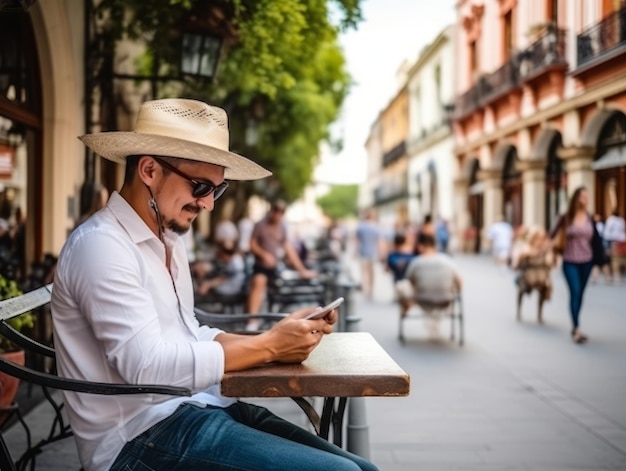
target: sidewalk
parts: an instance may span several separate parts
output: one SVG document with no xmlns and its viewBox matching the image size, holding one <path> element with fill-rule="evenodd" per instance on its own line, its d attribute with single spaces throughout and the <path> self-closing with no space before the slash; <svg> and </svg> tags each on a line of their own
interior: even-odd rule
<svg viewBox="0 0 626 471">
<path fill-rule="evenodd" d="M 423 323 L 419 319 L 407 322 L 405 346 L 396 341 L 398 312 L 392 301 L 392 289 L 388 274 L 379 270 L 374 302 L 364 301 L 357 293 L 355 312 L 361 316 L 361 330 L 371 332 L 392 357 L 411 375 L 411 395 L 406 398 L 367 398 L 366 402 L 371 458 L 383 471 L 446 470 L 626 470 L 626 366 L 626 286 L 593 285 L 588 287 L 582 313 L 582 326 L 591 339 L 586 346 L 571 343 L 567 294 L 561 272 L 554 271 L 555 297 L 544 306 L 545 325 L 536 324 L 536 298 L 525 298 L 522 323 L 515 322 L 515 289 L 510 271 L 502 271 L 487 257 L 457 256 L 456 260 L 464 277 L 464 309 L 466 320 L 466 345 L 462 347 L 447 341 L 447 324 L 442 324 L 442 339 L 428 339 Z M 80 468 L 72 440 L 66 440 L 38 456 L 36 470 L 76 470 Z M 259 401 L 286 418 L 305 425 L 303 415 L 293 401 L 282 399 Z M 27 416 L 32 432 L 46 433 L 51 420 L 42 413 L 48 409 L 44 403 Z M 24 431 L 17 424 L 4 435 L 12 452 L 17 455 L 24 438 Z"/>
<path fill-rule="evenodd" d="M 384 471 L 435 470 L 626 470 L 626 309 L 626 291 L 624 286 L 591 285 L 586 292 L 580 324 L 590 337 L 588 345 L 576 345 L 569 338 L 568 294 L 560 271 L 554 271 L 555 292 L 553 299 L 544 306 L 545 325 L 536 324 L 536 297 L 524 299 L 522 323 L 515 322 L 515 289 L 512 272 L 500 269 L 487 257 L 457 256 L 456 260 L 464 278 L 464 311 L 466 319 L 466 345 L 461 348 L 447 341 L 448 324 L 442 325 L 442 340 L 428 339 L 423 323 L 418 319 L 406 325 L 407 344 L 403 347 L 396 339 L 398 311 L 390 304 L 392 289 L 381 271 L 374 304 L 358 303 L 363 318 L 361 328 L 372 333 L 382 345 L 411 376 L 411 396 L 404 399 L 382 398 L 368 399 L 367 406 L 372 460 Z"/>
</svg>

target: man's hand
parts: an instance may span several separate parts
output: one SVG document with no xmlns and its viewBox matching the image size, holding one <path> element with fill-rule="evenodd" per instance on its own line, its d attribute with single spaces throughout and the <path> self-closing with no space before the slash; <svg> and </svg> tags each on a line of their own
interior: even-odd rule
<svg viewBox="0 0 626 471">
<path fill-rule="evenodd" d="M 288 363 L 298 363 L 306 360 L 315 347 L 319 344 L 323 335 L 331 333 L 338 318 L 336 310 L 330 311 L 325 317 L 315 320 L 308 320 L 304 318 L 317 308 L 307 308 L 293 313 L 273 326 L 270 330 L 260 335 L 267 336 L 267 340 L 274 357 L 273 361 Z"/>
<path fill-rule="evenodd" d="M 313 312 L 318 307 L 311 307 L 294 312 L 274 325 L 271 329 L 256 335 L 240 335 L 228 333 L 220 333 L 215 339 L 223 346 L 225 359 L 225 371 L 237 371 L 270 362 L 299 363 L 307 359 L 310 354 L 320 342 L 323 335 L 331 333 L 338 318 L 336 310 L 331 311 L 321 319 L 313 320 L 304 319 L 307 315 Z"/>
<path fill-rule="evenodd" d="M 299 271 L 299 274 L 302 279 L 312 279 L 318 276 L 318 275 L 317 271 L 304 268 L 303 269 Z"/>
<path fill-rule="evenodd" d="M 272 253 L 265 251 L 263 254 L 262 258 L 264 267 L 268 268 L 272 268 L 276 267 L 277 263 L 277 259 L 276 258 Z"/>
</svg>

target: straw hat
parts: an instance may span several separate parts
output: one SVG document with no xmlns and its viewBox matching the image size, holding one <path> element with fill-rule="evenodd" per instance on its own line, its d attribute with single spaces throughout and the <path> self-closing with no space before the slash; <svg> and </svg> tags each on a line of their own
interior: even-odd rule
<svg viewBox="0 0 626 471">
<path fill-rule="evenodd" d="M 143 103 L 138 114 L 134 131 L 130 132 L 105 132 L 83 135 L 78 138 L 96 153 L 114 162 L 125 163 L 128 155 L 151 155 L 183 158 L 225 167 L 225 178 L 232 180 L 253 180 L 267 177 L 272 173 L 243 156 L 229 151 L 229 142 L 228 119 L 225 111 L 219 107 L 211 106 L 203 102 L 189 99 L 161 99 Z"/>
</svg>

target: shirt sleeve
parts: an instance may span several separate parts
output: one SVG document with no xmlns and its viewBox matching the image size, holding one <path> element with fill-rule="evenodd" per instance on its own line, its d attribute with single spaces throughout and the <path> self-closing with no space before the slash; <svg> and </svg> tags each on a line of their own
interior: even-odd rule
<svg viewBox="0 0 626 471">
<path fill-rule="evenodd" d="M 224 372 L 224 353 L 221 345 L 213 340 L 220 330 L 199 327 L 193 314 L 182 309 L 167 270 L 163 268 L 163 273 L 154 270 L 154 264 L 148 264 L 143 258 L 151 251 L 140 251 L 120 234 L 95 231 L 86 234 L 73 244 L 58 273 L 89 328 L 84 335 L 93 335 L 99 354 L 94 358 L 102 358 L 107 364 L 90 373 L 93 380 L 110 381 L 112 373 L 130 384 L 167 384 L 188 387 L 194 390 L 201 390 L 219 382 Z M 73 356 L 79 355 L 80 351 L 74 351 Z"/>
</svg>

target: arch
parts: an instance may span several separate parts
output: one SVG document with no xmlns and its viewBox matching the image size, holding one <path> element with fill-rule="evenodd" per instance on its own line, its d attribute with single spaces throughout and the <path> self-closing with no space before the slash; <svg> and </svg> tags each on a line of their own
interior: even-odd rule
<svg viewBox="0 0 626 471">
<path fill-rule="evenodd" d="M 601 109 L 585 124 L 581 137 L 581 146 L 586 147 L 596 147 L 601 133 L 605 125 L 612 117 L 620 112 L 619 110 L 611 109 Z"/>
<path fill-rule="evenodd" d="M 547 161 L 552 150 L 556 139 L 560 143 L 562 139 L 561 134 L 559 131 L 553 128 L 544 128 L 541 132 L 534 145 L 532 151 L 530 158 L 532 160 Z"/>
<path fill-rule="evenodd" d="M 511 150 L 516 150 L 515 146 L 510 143 L 506 142 L 499 145 L 494 154 L 492 169 L 497 170 L 503 170 L 508 157 Z"/>
<path fill-rule="evenodd" d="M 463 177 L 467 180 L 469 185 L 476 183 L 478 179 L 477 176 L 478 172 L 480 169 L 480 163 L 478 158 L 474 157 L 467 159 L 464 165 L 463 172 Z"/>
</svg>

